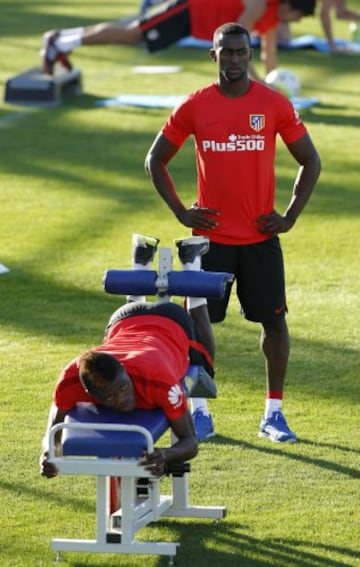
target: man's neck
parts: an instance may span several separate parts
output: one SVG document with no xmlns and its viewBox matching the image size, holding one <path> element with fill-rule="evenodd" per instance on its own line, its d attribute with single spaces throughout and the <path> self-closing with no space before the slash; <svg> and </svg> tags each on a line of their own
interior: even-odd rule
<svg viewBox="0 0 360 567">
<path fill-rule="evenodd" d="M 235 81 L 233 82 L 224 80 L 222 77 L 220 77 L 217 84 L 220 92 L 227 98 L 238 98 L 244 96 L 249 90 L 251 85 L 251 81 L 248 77 L 244 80 Z"/>
</svg>

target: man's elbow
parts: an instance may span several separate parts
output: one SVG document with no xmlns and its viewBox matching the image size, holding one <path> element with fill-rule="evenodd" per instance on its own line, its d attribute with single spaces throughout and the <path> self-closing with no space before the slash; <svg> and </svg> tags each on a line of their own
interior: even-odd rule
<svg viewBox="0 0 360 567">
<path fill-rule="evenodd" d="M 164 167 L 165 164 L 162 159 L 157 156 L 156 152 L 151 149 L 147 153 L 144 164 L 146 174 L 152 179 L 157 175 L 157 172 L 161 171 Z"/>
<path fill-rule="evenodd" d="M 313 166 L 316 173 L 317 178 L 320 176 L 322 165 L 321 159 L 318 153 L 316 151 L 314 158 L 313 157 L 314 164 Z"/>
<path fill-rule="evenodd" d="M 310 172 L 311 171 L 314 177 L 318 178 L 320 174 L 322 166 L 321 159 L 319 154 L 314 146 L 310 140 L 310 144 L 307 147 L 303 155 L 299 160 L 299 164 L 303 167 Z"/>
<path fill-rule="evenodd" d="M 151 151 L 149 151 L 146 156 L 145 158 L 144 165 L 145 171 L 148 176 L 151 177 L 152 156 L 152 155 Z"/>
<path fill-rule="evenodd" d="M 303 163 L 303 168 L 307 171 L 309 176 L 310 176 L 312 183 L 312 189 L 314 189 L 317 182 L 320 176 L 322 166 L 320 157 L 316 152 L 311 158 Z"/>
</svg>

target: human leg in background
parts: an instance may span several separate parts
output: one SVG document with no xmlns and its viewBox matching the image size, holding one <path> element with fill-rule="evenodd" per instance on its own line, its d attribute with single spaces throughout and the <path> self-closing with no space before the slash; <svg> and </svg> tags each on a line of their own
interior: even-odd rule
<svg viewBox="0 0 360 567">
<path fill-rule="evenodd" d="M 141 43 L 142 39 L 142 33 L 137 19 L 130 22 L 105 22 L 92 26 L 80 27 L 48 32 L 43 35 L 43 46 L 41 51 L 43 72 L 49 74 L 53 74 L 55 64 L 58 63 L 68 70 L 72 68 L 68 56 L 73 50 L 82 46 L 114 44 L 131 45 L 137 45 Z"/>
<path fill-rule="evenodd" d="M 290 348 L 289 334 L 285 317 L 287 312 L 285 282 L 285 276 L 283 256 L 279 239 L 275 237 L 263 242 L 238 247 L 238 269 L 236 270 L 237 294 L 244 316 L 249 321 L 262 324 L 261 347 L 265 358 L 266 368 L 266 389 L 265 412 L 261 420 L 258 435 L 276 442 L 293 442 L 297 440 L 296 436 L 288 427 L 282 412 L 283 392 Z"/>
<path fill-rule="evenodd" d="M 282 404 L 284 385 L 286 372 L 290 349 L 290 340 L 286 320 L 284 318 L 271 324 L 263 324 L 263 329 L 261 337 L 261 344 L 266 362 L 267 388 L 267 393 L 264 416 L 260 424 L 259 437 L 266 437 L 275 442 L 296 442 L 298 437 L 290 430 L 282 413 Z"/>
<path fill-rule="evenodd" d="M 168 0 L 160 2 L 151 2 L 150 6 L 145 5 L 141 14 L 133 18 L 114 22 L 104 22 L 96 25 L 48 32 L 43 36 L 42 60 L 43 72 L 49 74 L 53 74 L 55 64 L 59 63 L 66 69 L 72 69 L 68 56 L 71 51 L 81 46 L 91 46 L 112 44 L 119 45 L 128 45 L 135 46 L 143 43 L 150 53 L 164 49 L 174 44 L 179 40 L 191 34 L 189 6 L 181 0 Z"/>
<path fill-rule="evenodd" d="M 208 252 L 209 246 L 209 241 L 207 237 L 199 236 L 192 236 L 188 238 L 175 240 L 179 257 L 183 270 L 188 271 L 201 271 L 201 257 Z M 186 307 L 194 321 L 205 346 L 213 360 L 215 352 L 215 344 L 207 308 L 207 302 L 206 298 L 191 297 L 186 297 Z M 192 416 L 196 434 L 198 441 L 204 441 L 215 435 L 213 421 L 205 398 L 191 398 L 191 404 Z"/>
</svg>

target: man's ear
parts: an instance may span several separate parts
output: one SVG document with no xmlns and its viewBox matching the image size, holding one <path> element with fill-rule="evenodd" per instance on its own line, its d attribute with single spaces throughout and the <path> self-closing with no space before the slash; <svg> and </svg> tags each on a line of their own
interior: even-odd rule
<svg viewBox="0 0 360 567">
<path fill-rule="evenodd" d="M 214 61 L 215 63 L 217 60 L 217 58 L 215 49 L 211 48 L 209 51 L 209 53 L 210 59 Z"/>
</svg>

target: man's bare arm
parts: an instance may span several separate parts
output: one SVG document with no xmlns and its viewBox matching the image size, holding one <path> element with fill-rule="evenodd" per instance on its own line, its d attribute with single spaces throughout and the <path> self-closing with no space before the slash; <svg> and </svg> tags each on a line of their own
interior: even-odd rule
<svg viewBox="0 0 360 567">
<path fill-rule="evenodd" d="M 170 421 L 170 425 L 173 432 L 177 439 L 176 443 L 170 447 L 166 448 L 157 448 L 149 455 L 146 451 L 138 463 L 143 466 L 155 476 L 161 476 L 166 470 L 166 466 L 173 463 L 181 463 L 193 458 L 197 455 L 198 449 L 198 443 L 196 438 L 192 419 L 188 410 L 180 418 Z"/>
<path fill-rule="evenodd" d="M 218 213 L 212 209 L 202 208 L 195 206 L 186 208 L 177 194 L 174 182 L 171 176 L 168 168 L 168 164 L 180 148 L 174 144 L 169 140 L 160 132 L 155 139 L 147 154 L 145 161 L 145 169 L 153 184 L 156 190 L 172 211 L 181 224 L 188 227 L 209 230 L 217 226 L 216 217 Z"/>
<path fill-rule="evenodd" d="M 53 464 L 48 461 L 49 453 L 49 437 L 51 428 L 56 424 L 63 422 L 67 413 L 66 411 L 61 410 L 53 403 L 50 408 L 47 429 L 42 441 L 42 451 L 39 462 L 41 475 L 50 478 L 55 477 L 58 473 L 56 468 Z M 60 454 L 61 448 L 61 431 L 58 431 L 55 435 L 55 450 L 56 454 Z"/>
</svg>

